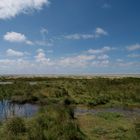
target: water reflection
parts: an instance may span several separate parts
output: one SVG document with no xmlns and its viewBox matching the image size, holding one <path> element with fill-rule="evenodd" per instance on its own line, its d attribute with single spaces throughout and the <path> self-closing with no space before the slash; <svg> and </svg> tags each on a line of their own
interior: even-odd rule
<svg viewBox="0 0 140 140">
<path fill-rule="evenodd" d="M 9 85 L 14 84 L 14 82 L 6 81 L 0 81 L 0 85 Z M 32 81 L 34 82 L 28 82 L 30 86 L 31 85 L 37 85 L 38 82 L 36 81 Z"/>
<path fill-rule="evenodd" d="M 27 104 L 21 104 L 23 105 L 19 104 L 11 103 L 7 100 L 3 100 L 5 101 L 0 101 L 0 120 L 8 119 L 9 118 L 14 116 L 25 117 L 30 117 L 36 113 L 38 111 L 39 107 L 36 105 L 25 103 Z"/>
</svg>

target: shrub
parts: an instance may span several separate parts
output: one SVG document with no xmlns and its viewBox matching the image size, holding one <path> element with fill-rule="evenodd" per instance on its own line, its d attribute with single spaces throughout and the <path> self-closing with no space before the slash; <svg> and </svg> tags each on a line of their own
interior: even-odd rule
<svg viewBox="0 0 140 140">
<path fill-rule="evenodd" d="M 5 131 L 12 133 L 13 135 L 17 135 L 21 133 L 24 133 L 26 130 L 25 124 L 23 119 L 18 117 L 14 117 L 12 118 L 6 122 L 5 129 Z"/>
</svg>

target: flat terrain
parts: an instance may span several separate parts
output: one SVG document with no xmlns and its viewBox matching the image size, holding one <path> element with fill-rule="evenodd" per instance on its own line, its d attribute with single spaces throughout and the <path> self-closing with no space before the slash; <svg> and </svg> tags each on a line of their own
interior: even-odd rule
<svg viewBox="0 0 140 140">
<path fill-rule="evenodd" d="M 2 140 L 72 140 L 138 140 L 140 136 L 140 89 L 140 78 L 135 76 L 131 77 L 127 76 L 97 76 L 49 76 L 45 77 L 41 76 L 33 76 L 4 76 L 0 77 L 0 108 L 2 109 L 1 113 L 0 134 Z M 8 114 L 10 111 L 10 115 Z"/>
</svg>

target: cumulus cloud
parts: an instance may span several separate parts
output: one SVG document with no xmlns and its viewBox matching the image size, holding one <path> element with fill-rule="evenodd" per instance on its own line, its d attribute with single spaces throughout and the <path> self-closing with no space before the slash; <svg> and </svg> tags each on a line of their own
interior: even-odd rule
<svg viewBox="0 0 140 140">
<path fill-rule="evenodd" d="M 47 58 L 45 53 L 43 49 L 38 49 L 37 51 L 37 55 L 35 56 L 36 60 L 36 62 L 38 62 L 42 64 L 49 65 L 53 65 L 53 62 L 51 62 L 50 58 Z"/>
<path fill-rule="evenodd" d="M 90 49 L 86 52 L 93 54 L 99 54 L 108 52 L 112 50 L 114 48 L 108 47 L 110 46 L 106 46 L 100 49 Z"/>
<path fill-rule="evenodd" d="M 20 43 L 21 42 L 25 43 L 29 45 L 33 45 L 33 42 L 27 39 L 27 37 L 23 34 L 16 32 L 11 31 L 13 32 L 8 32 L 3 36 L 5 37 L 3 37 L 5 41 L 12 42 L 16 42 Z"/>
<path fill-rule="evenodd" d="M 140 54 L 129 54 L 128 57 L 133 58 L 140 58 Z"/>
<path fill-rule="evenodd" d="M 124 60 L 119 58 L 115 60 L 117 61 L 115 62 L 123 62 Z"/>
<path fill-rule="evenodd" d="M 107 66 L 109 63 L 109 56 L 105 54 L 91 54 L 87 52 L 89 51 L 83 52 L 82 52 L 76 55 L 72 55 L 68 57 L 62 57 L 55 59 L 54 60 L 46 57 L 46 54 L 44 50 L 42 49 L 38 49 L 37 51 L 37 55 L 35 56 L 36 62 L 42 65 L 43 67 L 43 65 L 50 66 L 59 67 L 63 68 L 61 67 L 77 68 L 86 68 L 88 66 L 97 66 L 95 67 L 101 66 L 99 67 L 103 66 Z M 108 50 L 105 46 L 104 49 L 104 50 Z"/>
<path fill-rule="evenodd" d="M 37 10 L 41 10 L 43 6 L 43 5 L 47 5 L 49 4 L 49 0 L 0 0 L 0 19 L 8 19 L 16 16 L 22 13 L 26 14 L 32 11 Z"/>
<path fill-rule="evenodd" d="M 103 29 L 99 27 L 97 28 L 96 28 L 95 32 L 91 34 L 86 34 L 76 33 L 63 36 L 67 39 L 77 40 L 84 39 L 94 39 L 99 38 L 99 37 L 108 35 L 107 31 L 106 31 Z"/>
<path fill-rule="evenodd" d="M 105 54 L 101 55 L 99 55 L 98 58 L 100 60 L 105 60 L 109 58 L 109 56 Z"/>
<path fill-rule="evenodd" d="M 99 27 L 97 29 L 96 27 L 95 36 L 98 37 L 99 37 L 103 35 L 108 35 L 107 31 L 106 31 L 103 29 Z"/>
<path fill-rule="evenodd" d="M 7 32 L 3 37 L 4 40 L 12 43 L 15 42 L 20 43 L 24 43 L 28 45 L 32 45 L 45 46 L 53 46 L 53 40 L 51 39 L 46 40 L 45 34 L 49 33 L 48 32 L 48 30 L 44 28 L 43 27 L 40 31 L 40 32 L 42 36 L 42 40 L 36 40 L 32 41 L 27 38 L 24 34 L 18 32 L 10 31 L 12 32 Z"/>
<path fill-rule="evenodd" d="M 67 66 L 72 67 L 81 67 L 94 66 L 99 67 L 97 66 L 101 67 L 108 66 L 110 62 L 109 61 L 109 57 L 106 53 L 112 50 L 112 48 L 107 46 L 104 47 L 100 49 L 90 49 L 84 52 L 81 52 L 80 54 L 73 56 L 61 58 L 62 59 L 57 60 L 57 64 L 61 65 L 62 66 L 69 67 Z"/>
<path fill-rule="evenodd" d="M 40 33 L 43 34 L 48 34 L 48 30 L 45 28 L 41 28 Z"/>
<path fill-rule="evenodd" d="M 89 53 L 88 50 L 77 54 L 63 57 L 59 57 L 52 59 L 54 58 L 47 57 L 47 50 L 40 49 L 36 50 L 36 55 L 31 58 L 32 59 L 27 59 L 26 57 L 22 57 L 27 53 L 9 49 L 6 52 L 7 56 L 12 56 L 21 57 L 19 58 L 14 58 L 14 57 L 11 59 L 7 58 L 3 59 L 0 59 L 0 72 L 9 73 L 7 72 L 14 73 L 39 73 L 52 73 L 55 71 L 56 73 L 61 72 L 66 72 L 65 70 L 67 69 L 67 72 L 73 71 L 82 71 L 88 69 L 89 67 L 95 69 L 93 68 L 111 67 L 115 67 L 116 69 L 116 65 L 118 68 L 129 67 L 139 67 L 140 65 L 140 64 L 138 61 L 132 62 L 128 62 L 124 60 L 120 59 L 116 59 L 115 61 L 112 61 L 109 56 L 109 55 L 105 54 L 112 48 L 109 49 L 109 47 L 104 47 L 99 50 L 103 50 L 101 51 L 96 51 L 99 53 Z"/>
<path fill-rule="evenodd" d="M 92 66 L 99 67 L 107 67 L 109 64 L 110 63 L 109 60 L 103 60 L 101 61 L 97 60 L 92 62 Z"/>
<path fill-rule="evenodd" d="M 22 42 L 26 41 L 26 39 L 25 35 L 20 33 L 14 32 L 8 32 L 4 35 L 4 39 L 7 41 L 12 42 Z"/>
<path fill-rule="evenodd" d="M 17 51 L 12 49 L 8 49 L 6 52 L 7 56 L 9 56 L 20 57 L 24 56 L 24 52 Z"/>
<path fill-rule="evenodd" d="M 131 51 L 140 50 L 140 44 L 136 43 L 138 44 L 131 45 L 125 48 L 129 51 Z"/>
</svg>

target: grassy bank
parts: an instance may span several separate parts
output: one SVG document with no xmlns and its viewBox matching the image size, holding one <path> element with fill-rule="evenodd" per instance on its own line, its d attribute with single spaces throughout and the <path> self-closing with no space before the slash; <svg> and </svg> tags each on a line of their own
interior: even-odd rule
<svg viewBox="0 0 140 140">
<path fill-rule="evenodd" d="M 77 116 L 79 125 L 83 133 L 89 138 L 86 139 L 93 140 L 139 140 L 140 136 L 139 134 L 140 126 L 140 122 L 139 120 L 135 120 L 131 118 L 127 118 L 121 114 L 119 113 L 102 112 L 95 115 L 88 114 Z"/>
</svg>

